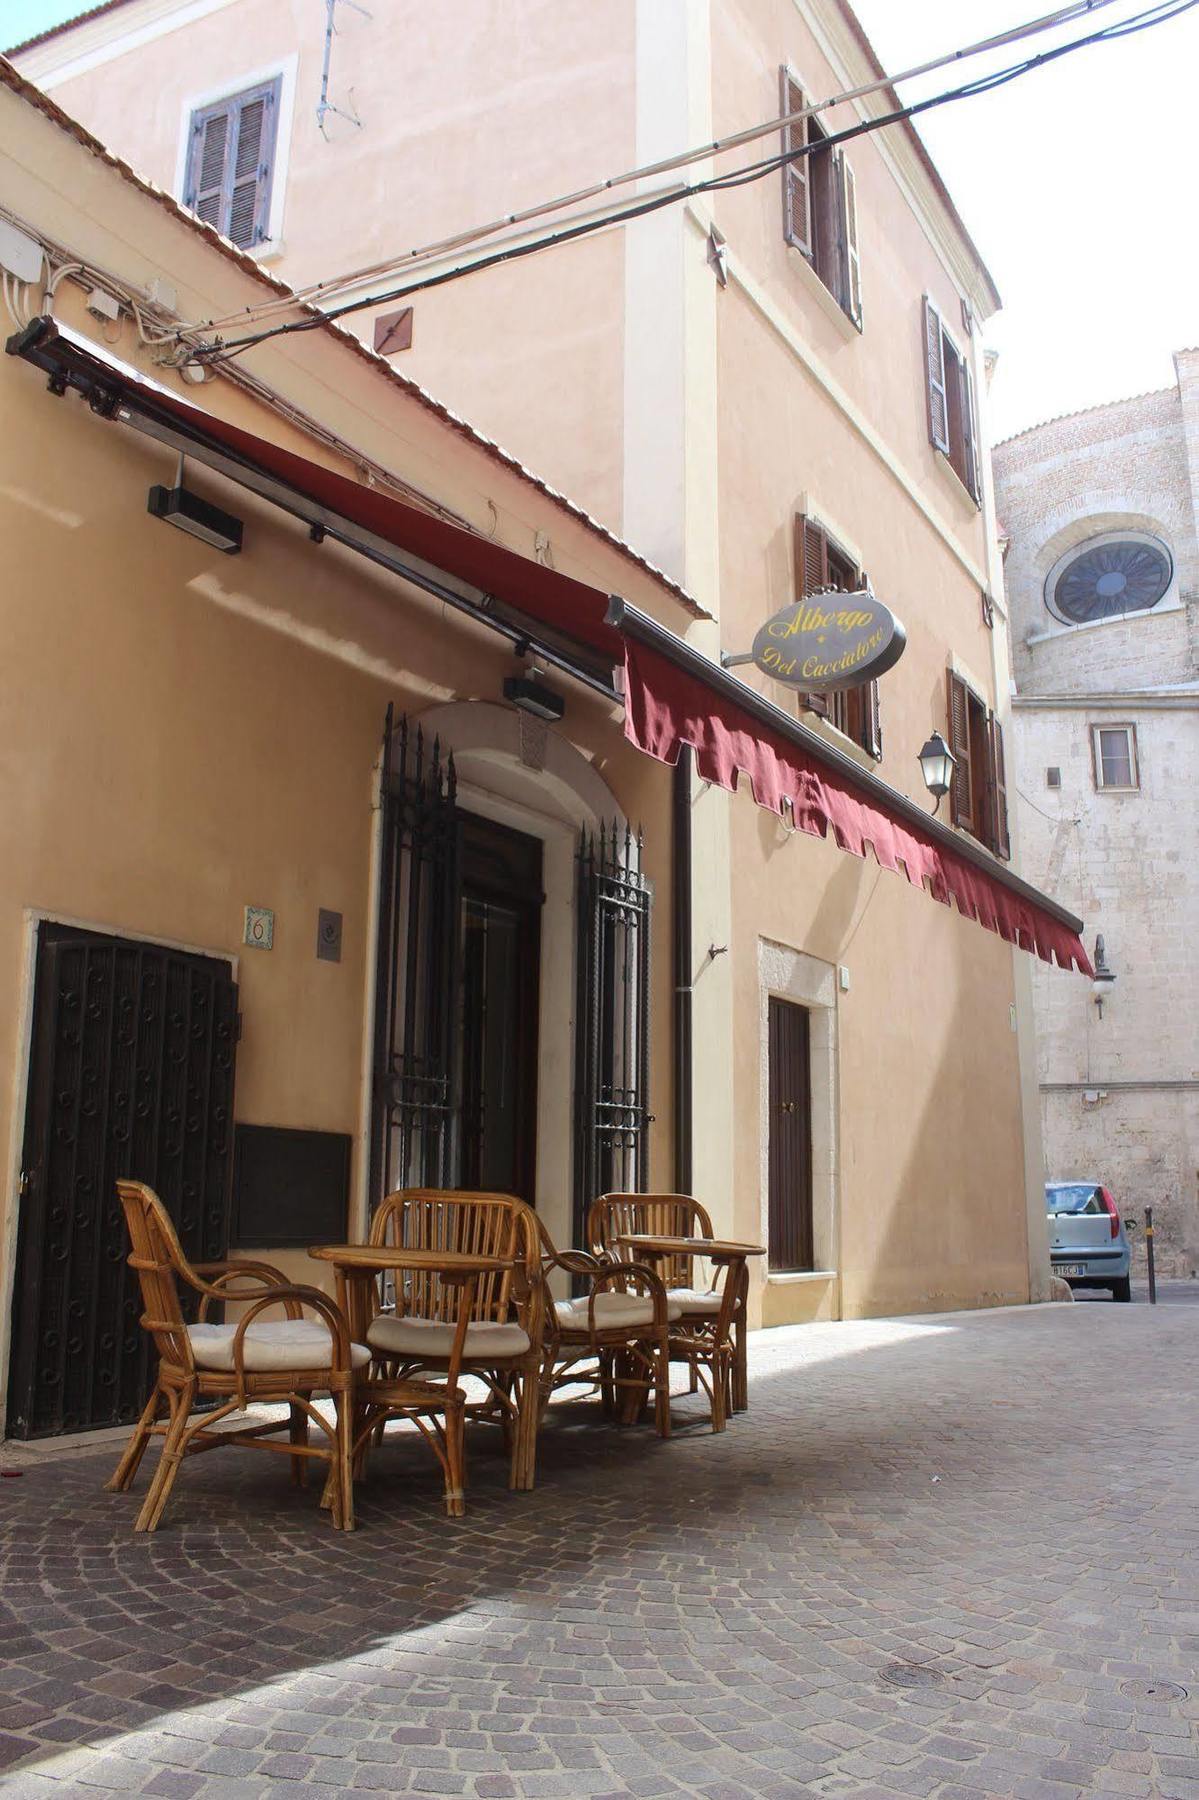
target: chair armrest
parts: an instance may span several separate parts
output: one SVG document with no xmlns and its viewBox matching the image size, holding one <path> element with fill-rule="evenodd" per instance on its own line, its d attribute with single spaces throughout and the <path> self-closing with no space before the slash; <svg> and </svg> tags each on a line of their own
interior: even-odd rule
<svg viewBox="0 0 1199 1800">
<path fill-rule="evenodd" d="M 191 1265 L 191 1274 L 202 1278 L 194 1285 L 203 1296 L 197 1316 L 199 1323 L 207 1318 L 209 1299 L 226 1300 L 250 1299 L 258 1296 L 263 1286 L 277 1289 L 289 1286 L 285 1275 L 271 1265 L 250 1260 L 227 1259 L 222 1261 Z M 258 1284 L 242 1290 L 231 1288 L 228 1284 L 240 1280 Z M 297 1318 L 303 1316 L 300 1310 L 289 1307 L 286 1316 Z"/>
<path fill-rule="evenodd" d="M 572 1274 L 594 1276 L 600 1272 L 602 1266 L 600 1259 L 585 1251 L 577 1250 L 554 1251 L 544 1250 L 542 1257 L 542 1267 L 543 1275 L 548 1275 L 555 1267 Z"/>
<path fill-rule="evenodd" d="M 266 1280 L 273 1286 L 288 1286 L 287 1277 L 273 1265 L 251 1259 L 228 1258 L 218 1261 L 190 1264 L 194 1272 L 206 1277 L 240 1274 Z"/>
<path fill-rule="evenodd" d="M 668 1322 L 667 1307 L 667 1291 L 657 1272 L 646 1265 L 630 1262 L 620 1262 L 598 1270 L 593 1279 L 588 1306 L 588 1329 L 593 1342 L 595 1337 L 595 1301 L 597 1294 L 614 1286 L 620 1291 L 628 1291 L 628 1285 L 632 1284 L 633 1290 L 647 1294 L 652 1303 L 652 1328 L 655 1336 L 666 1332 Z"/>
<path fill-rule="evenodd" d="M 294 1312 L 288 1307 L 288 1317 L 302 1317 L 302 1307 L 309 1307 L 322 1317 L 329 1331 L 333 1349 L 329 1372 L 347 1375 L 351 1372 L 350 1338 L 347 1320 L 335 1301 L 318 1289 L 300 1285 L 283 1285 L 256 1296 L 236 1326 L 232 1349 L 237 1398 L 243 1409 L 247 1401 L 245 1385 L 244 1346 L 246 1333 L 250 1325 L 259 1314 L 281 1302 L 293 1302 L 296 1308 Z"/>
</svg>

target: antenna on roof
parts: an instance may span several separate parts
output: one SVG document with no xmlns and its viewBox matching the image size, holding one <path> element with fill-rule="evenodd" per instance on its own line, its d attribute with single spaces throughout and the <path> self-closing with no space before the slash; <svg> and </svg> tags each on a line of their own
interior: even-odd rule
<svg viewBox="0 0 1199 1800">
<path fill-rule="evenodd" d="M 331 102 L 328 97 L 333 39 L 337 35 L 336 12 L 338 4 L 349 5 L 365 19 L 373 17 L 357 0 L 326 0 L 326 29 L 321 81 L 320 98 L 316 112 L 318 127 L 328 141 L 328 135 L 325 128 L 327 115 L 333 113 L 361 130 L 362 124 L 354 106 L 352 89 L 348 90 L 349 111 Z"/>
</svg>

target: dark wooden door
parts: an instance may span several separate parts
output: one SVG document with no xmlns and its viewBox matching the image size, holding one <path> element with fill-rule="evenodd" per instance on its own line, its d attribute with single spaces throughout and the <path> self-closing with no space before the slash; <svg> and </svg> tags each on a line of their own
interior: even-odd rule
<svg viewBox="0 0 1199 1800">
<path fill-rule="evenodd" d="M 149 1390 L 148 1341 L 139 1326 L 141 1305 L 115 1182 L 125 1176 L 149 1182 L 163 1199 L 191 1260 L 217 1260 L 226 1252 L 232 1160 L 237 991 L 228 962 L 46 923 L 39 934 L 16 1267 L 8 1431 L 23 1438 L 122 1424 L 137 1418 Z"/>
<path fill-rule="evenodd" d="M 540 930 L 542 902 L 542 847 L 539 840 L 475 816 L 463 814 L 461 834 L 461 961 L 460 1182 L 465 1187 L 513 1193 L 533 1204 L 535 1191 Z"/>
<path fill-rule="evenodd" d="M 813 1266 L 809 1017 L 806 1008 L 771 996 L 769 1003 L 769 1052 L 768 1267 L 778 1271 L 809 1271 Z"/>
</svg>

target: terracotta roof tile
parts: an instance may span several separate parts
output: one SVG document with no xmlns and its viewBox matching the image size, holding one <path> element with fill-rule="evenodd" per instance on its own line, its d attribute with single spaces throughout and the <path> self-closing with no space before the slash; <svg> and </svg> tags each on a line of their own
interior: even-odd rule
<svg viewBox="0 0 1199 1800">
<path fill-rule="evenodd" d="M 102 0 L 102 3 L 68 18 L 19 44 L 13 46 L 4 53 L 10 56 L 33 48 L 77 26 L 109 13 L 126 4 L 129 0 Z"/>
</svg>

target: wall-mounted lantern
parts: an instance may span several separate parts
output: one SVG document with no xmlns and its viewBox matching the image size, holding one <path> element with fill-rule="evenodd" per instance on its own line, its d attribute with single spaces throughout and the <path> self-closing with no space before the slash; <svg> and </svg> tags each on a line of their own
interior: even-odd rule
<svg viewBox="0 0 1199 1800">
<path fill-rule="evenodd" d="M 941 734 L 935 730 L 917 755 L 927 789 L 935 797 L 934 816 L 938 809 L 941 799 L 950 789 L 957 762 Z"/>
</svg>

